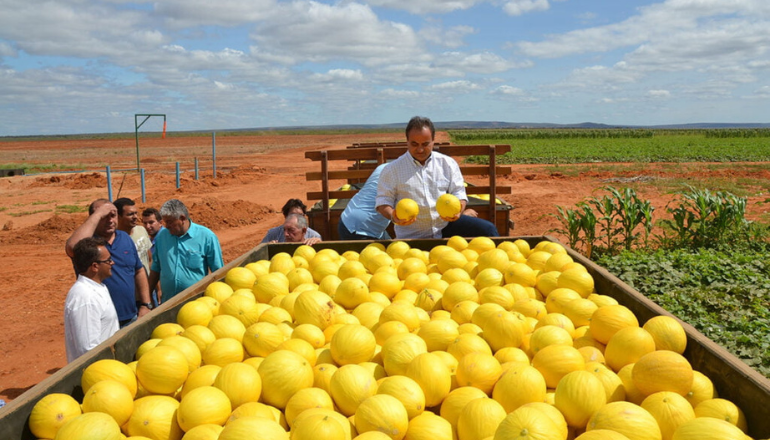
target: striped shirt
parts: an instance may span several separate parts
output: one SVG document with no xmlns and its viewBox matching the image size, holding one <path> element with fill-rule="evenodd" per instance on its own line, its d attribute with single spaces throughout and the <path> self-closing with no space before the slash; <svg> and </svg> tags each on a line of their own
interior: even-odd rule
<svg viewBox="0 0 770 440">
<path fill-rule="evenodd" d="M 417 238 L 441 238 L 441 231 L 449 223 L 441 219 L 436 209 L 437 199 L 442 195 L 448 193 L 455 195 L 458 199 L 467 201 L 463 178 L 459 166 L 455 160 L 434 150 L 423 165 L 413 158 L 409 151 L 386 166 L 381 173 L 377 191 L 376 206 L 388 205 L 395 208 L 398 201 L 404 198 L 412 198 L 420 208 L 416 221 L 410 225 L 405 226 L 393 225 L 398 239 Z"/>
</svg>

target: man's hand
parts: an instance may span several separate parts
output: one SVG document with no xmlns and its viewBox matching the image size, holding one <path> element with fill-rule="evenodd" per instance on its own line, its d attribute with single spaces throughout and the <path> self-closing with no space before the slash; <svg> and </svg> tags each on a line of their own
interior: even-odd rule
<svg viewBox="0 0 770 440">
<path fill-rule="evenodd" d="M 464 215 L 470 217 L 478 217 L 478 212 L 471 208 L 470 208 L 463 210 L 462 215 Z"/>
<path fill-rule="evenodd" d="M 461 215 L 461 213 L 458 213 L 458 214 L 452 217 L 446 217 L 440 216 L 441 219 L 448 222 L 453 222 L 459 219 Z"/>
<path fill-rule="evenodd" d="M 306 238 L 303 242 L 304 246 L 305 245 L 311 246 L 322 241 L 321 239 L 316 237 L 311 237 L 313 238 Z"/>
<path fill-rule="evenodd" d="M 117 211 L 114 205 L 110 203 L 104 203 L 97 207 L 92 215 L 98 219 L 102 219 L 111 215 L 117 215 Z"/>
<path fill-rule="evenodd" d="M 139 306 L 138 311 L 138 317 L 140 318 L 149 313 L 151 310 L 145 306 Z"/>
<path fill-rule="evenodd" d="M 409 219 L 403 219 L 403 220 L 398 217 L 395 210 L 393 210 L 391 216 L 391 221 L 395 224 L 401 226 L 406 226 L 411 224 L 415 222 L 416 221 L 416 217 Z"/>
</svg>

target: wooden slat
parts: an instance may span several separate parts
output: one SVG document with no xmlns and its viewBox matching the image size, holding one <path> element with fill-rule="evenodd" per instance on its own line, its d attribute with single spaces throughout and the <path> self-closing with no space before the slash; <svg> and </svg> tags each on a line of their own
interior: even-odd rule
<svg viewBox="0 0 770 440">
<path fill-rule="evenodd" d="M 511 146 L 506 144 L 500 145 L 459 145 L 441 146 L 438 151 L 446 155 L 455 157 L 458 156 L 463 156 L 480 155 L 485 156 L 490 154 L 490 147 L 494 147 L 495 154 L 500 155 L 511 151 Z"/>
<path fill-rule="evenodd" d="M 394 159 L 402 155 L 407 151 L 406 147 L 394 147 L 390 148 L 365 148 L 355 149 L 333 150 L 323 150 L 327 152 L 328 160 L 377 160 L 380 154 L 377 150 L 382 149 L 387 160 Z M 305 159 L 310 159 L 314 161 L 318 161 L 322 160 L 322 155 L 323 151 L 309 151 L 305 153 Z"/>
<path fill-rule="evenodd" d="M 462 174 L 466 176 L 469 175 L 486 175 L 490 173 L 490 167 L 485 165 L 477 166 L 461 165 L 460 167 Z M 497 166 L 494 168 L 497 175 L 508 175 L 512 173 L 512 167 L 508 166 Z"/>
<path fill-rule="evenodd" d="M 329 191 L 328 196 L 331 199 L 349 199 L 353 197 L 359 190 L 335 190 L 333 191 Z M 307 200 L 320 200 L 324 198 L 324 191 L 311 191 L 306 193 Z"/>
<path fill-rule="evenodd" d="M 362 169 L 360 170 L 348 170 L 328 171 L 328 178 L 332 180 L 344 180 L 356 178 L 359 179 L 367 179 L 371 174 L 374 169 Z M 306 181 L 314 181 L 323 180 L 323 172 L 306 172 Z"/>
<path fill-rule="evenodd" d="M 490 194 L 491 186 L 469 186 L 465 188 L 467 194 Z M 510 186 L 497 186 L 494 191 L 498 194 L 512 194 L 512 190 Z"/>
</svg>

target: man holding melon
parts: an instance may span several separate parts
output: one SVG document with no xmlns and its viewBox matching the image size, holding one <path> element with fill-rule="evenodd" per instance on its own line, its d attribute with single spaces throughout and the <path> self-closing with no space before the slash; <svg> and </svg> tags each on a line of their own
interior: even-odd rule
<svg viewBox="0 0 770 440">
<path fill-rule="evenodd" d="M 465 237 L 486 236 L 498 236 L 497 228 L 491 222 L 475 217 L 463 215 L 467 201 L 463 177 L 458 164 L 449 157 L 433 150 L 435 134 L 435 127 L 430 119 L 416 116 L 410 120 L 405 130 L 408 151 L 385 167 L 380 176 L 376 201 L 376 210 L 384 217 L 393 222 L 396 235 L 399 239 L 414 238 L 439 238 L 457 235 Z"/>
</svg>

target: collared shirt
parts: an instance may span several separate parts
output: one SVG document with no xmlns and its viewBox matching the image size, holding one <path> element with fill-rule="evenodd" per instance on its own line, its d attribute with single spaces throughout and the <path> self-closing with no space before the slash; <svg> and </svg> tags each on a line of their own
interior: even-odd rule
<svg viewBox="0 0 770 440">
<path fill-rule="evenodd" d="M 67 294 L 64 307 L 65 344 L 67 361 L 71 362 L 113 335 L 119 328 L 118 317 L 106 285 L 96 282 L 80 274 L 77 280 Z"/>
<path fill-rule="evenodd" d="M 139 257 L 135 244 L 127 233 L 117 230 L 113 242 L 105 244 L 114 262 L 112 269 L 112 275 L 103 281 L 108 289 L 120 321 L 131 319 L 137 316 L 135 279 L 137 270 L 142 269 L 143 265 Z"/>
<path fill-rule="evenodd" d="M 153 255 L 155 254 L 155 241 L 158 233 L 163 230 L 166 229 L 164 226 L 161 226 L 161 227 L 158 231 L 155 236 L 151 236 L 150 239 L 151 243 L 150 254 Z"/>
<path fill-rule="evenodd" d="M 376 211 L 375 206 L 379 178 L 383 170 L 387 164 L 381 164 L 374 170 L 361 189 L 351 198 L 341 216 L 341 220 L 350 233 L 365 235 L 377 239 L 382 238 L 390 221 Z"/>
<path fill-rule="evenodd" d="M 135 244 L 141 261 L 147 273 L 149 273 L 150 267 L 150 251 L 152 247 L 152 242 L 146 230 L 143 226 L 137 225 L 132 228 L 130 235 Z"/>
<path fill-rule="evenodd" d="M 152 270 L 160 274 L 160 282 L 163 302 L 167 301 L 180 292 L 198 282 L 210 272 L 214 272 L 224 265 L 220 245 L 217 237 L 209 228 L 190 222 L 190 226 L 185 234 L 180 237 L 174 236 L 166 229 L 160 231 L 156 236 L 155 244 L 156 248 L 152 263 Z"/>
<path fill-rule="evenodd" d="M 285 243 L 285 238 L 283 225 L 282 225 L 269 229 L 267 233 L 263 239 L 262 239 L 261 243 L 267 243 L 273 241 L 281 243 Z M 305 234 L 305 238 L 317 238 L 321 239 L 321 235 L 316 231 L 308 227 Z"/>
<path fill-rule="evenodd" d="M 415 238 L 441 238 L 441 231 L 448 223 L 440 218 L 436 209 L 437 200 L 442 195 L 448 193 L 455 195 L 458 199 L 467 201 L 463 178 L 459 166 L 455 160 L 434 150 L 423 165 L 407 152 L 385 167 L 380 176 L 376 200 L 376 206 L 388 205 L 394 208 L 401 199 L 408 198 L 413 199 L 419 207 L 419 213 L 415 222 L 407 226 L 394 225 L 396 237 L 400 239 Z"/>
</svg>

